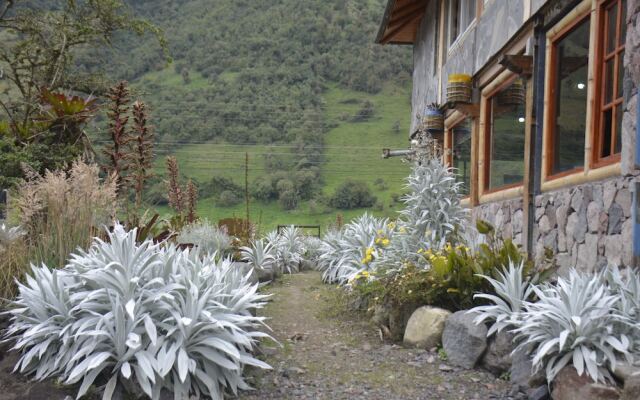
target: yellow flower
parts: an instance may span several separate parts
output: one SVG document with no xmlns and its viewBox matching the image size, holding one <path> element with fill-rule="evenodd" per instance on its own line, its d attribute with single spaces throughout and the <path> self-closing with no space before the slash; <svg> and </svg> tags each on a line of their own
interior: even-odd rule
<svg viewBox="0 0 640 400">
<path fill-rule="evenodd" d="M 386 238 L 383 238 L 381 242 L 384 247 L 385 245 L 385 247 L 389 245 L 390 244 L 390 240 Z"/>
<path fill-rule="evenodd" d="M 400 233 L 406 233 L 406 229 L 404 227 L 400 227 L 399 230 Z"/>
<path fill-rule="evenodd" d="M 397 225 L 393 222 L 391 222 L 387 225 L 389 229 L 393 230 L 395 227 Z"/>
<path fill-rule="evenodd" d="M 380 228 L 377 232 L 378 235 L 383 235 L 384 231 L 381 229 Z"/>
</svg>

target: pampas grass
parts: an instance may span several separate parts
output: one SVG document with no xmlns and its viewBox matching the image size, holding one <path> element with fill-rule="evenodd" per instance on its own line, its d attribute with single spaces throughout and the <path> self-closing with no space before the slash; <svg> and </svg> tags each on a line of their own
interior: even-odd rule
<svg viewBox="0 0 640 400">
<path fill-rule="evenodd" d="M 29 261 L 37 265 L 43 263 L 52 266 L 64 266 L 68 256 L 79 248 L 86 249 L 90 246 L 92 238 L 102 231 L 103 225 L 110 226 L 116 214 L 117 192 L 117 181 L 114 174 L 104 179 L 100 179 L 98 166 L 78 160 L 74 162 L 68 172 L 62 170 L 56 171 L 46 171 L 43 177 L 33 171 L 26 171 L 27 180 L 19 186 L 12 204 L 21 226 L 26 232 L 26 242 Z"/>
</svg>

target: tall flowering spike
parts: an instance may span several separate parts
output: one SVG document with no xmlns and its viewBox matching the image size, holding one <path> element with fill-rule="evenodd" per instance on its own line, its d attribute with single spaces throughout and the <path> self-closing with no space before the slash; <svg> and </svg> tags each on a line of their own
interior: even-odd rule
<svg viewBox="0 0 640 400">
<path fill-rule="evenodd" d="M 127 115 L 129 108 L 128 104 L 130 103 L 128 84 L 126 81 L 122 81 L 110 89 L 107 96 L 111 103 L 107 115 L 109 120 L 108 127 L 111 143 L 105 148 L 104 152 L 107 156 L 109 160 L 109 165 L 105 168 L 111 173 L 116 173 L 118 177 L 118 185 L 120 191 L 127 180 L 126 172 L 129 168 L 130 161 L 128 147 L 132 139 L 127 130 L 127 126 L 129 118 Z"/>
<path fill-rule="evenodd" d="M 148 124 L 147 109 L 145 103 L 137 100 L 132 106 L 134 120 L 135 144 L 135 160 L 133 176 L 137 208 L 141 207 L 142 195 L 146 181 L 153 176 L 152 169 L 154 139 L 154 135 L 152 129 Z"/>
<path fill-rule="evenodd" d="M 166 162 L 168 175 L 167 187 L 168 191 L 168 198 L 170 206 L 178 213 L 182 213 L 185 207 L 184 202 L 185 202 L 184 195 L 179 183 L 179 169 L 177 159 L 172 156 L 166 158 Z"/>
<path fill-rule="evenodd" d="M 196 209 L 198 197 L 198 190 L 195 184 L 194 184 L 191 179 L 188 181 L 186 193 L 187 191 L 187 217 L 189 224 L 195 221 L 197 217 L 196 213 Z"/>
</svg>

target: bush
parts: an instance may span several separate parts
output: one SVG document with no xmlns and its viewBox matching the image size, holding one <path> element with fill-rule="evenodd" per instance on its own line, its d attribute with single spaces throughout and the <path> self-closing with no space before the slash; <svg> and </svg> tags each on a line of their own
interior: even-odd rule
<svg viewBox="0 0 640 400">
<path fill-rule="evenodd" d="M 527 278 L 533 269 L 533 263 L 525 261 L 525 256 L 511 240 L 489 240 L 491 245 L 483 244 L 481 250 L 474 252 L 463 244 L 447 244 L 440 250 L 418 249 L 419 259 L 415 262 L 406 261 L 402 267 L 389 274 L 389 269 L 384 263 L 384 252 L 388 249 L 383 249 L 380 259 L 380 264 L 375 265 L 372 277 L 382 282 L 383 291 L 377 297 L 376 303 L 401 305 L 405 304 L 430 305 L 454 311 L 462 310 L 486 303 L 486 297 L 473 295 L 480 292 L 494 294 L 490 282 L 480 275 L 484 275 L 492 278 L 499 278 L 502 269 L 514 263 L 523 266 L 522 274 Z M 362 290 L 369 291 L 365 286 Z M 397 232 L 392 241 L 398 236 Z M 551 270 L 545 270 L 547 274 Z"/>
<path fill-rule="evenodd" d="M 218 227 L 205 220 L 193 223 L 183 228 L 176 239 L 179 244 L 192 244 L 197 248 L 206 254 L 216 254 L 218 258 L 229 255 L 232 249 L 233 238 L 227 234 L 226 230 Z"/>
<path fill-rule="evenodd" d="M 632 365 L 640 355 L 640 325 L 637 320 L 640 310 L 640 277 L 633 271 L 628 271 L 623 275 L 615 266 L 597 274 L 582 273 L 572 270 L 566 278 L 559 277 L 556 284 L 528 282 L 513 264 L 497 279 L 486 278 L 491 284 L 496 296 L 482 295 L 478 296 L 492 301 L 493 305 L 476 308 L 472 311 L 478 313 L 477 322 L 492 321 L 493 325 L 490 333 L 506 328 L 515 333 L 520 349 L 533 353 L 533 366 L 535 370 L 545 370 L 549 384 L 565 366 L 572 365 L 581 376 L 585 371 L 595 382 L 614 381 L 609 371 L 614 371 L 618 363 L 624 361 Z M 531 291 L 538 300 L 532 301 Z"/>
<path fill-rule="evenodd" d="M 15 348 L 22 353 L 15 369 L 26 374 L 33 374 L 39 379 L 56 377 L 66 384 L 80 383 L 79 399 L 101 375 L 106 382 L 104 398 L 111 399 L 116 385 L 142 392 L 157 400 L 163 387 L 175 393 L 175 398 L 188 398 L 192 395 L 223 399 L 223 392 L 249 388 L 241 376 L 245 365 L 270 368 L 251 355 L 257 338 L 267 336 L 259 331 L 265 319 L 252 316 L 251 311 L 264 305 L 265 296 L 257 294 L 257 285 L 250 285 L 239 270 L 226 261 L 217 263 L 210 257 L 199 258 L 187 251 L 178 251 L 173 247 L 163 248 L 149 241 L 136 245 L 136 231 L 125 232 L 123 226 L 117 225 L 106 243 L 97 239 L 88 252 L 81 251 L 73 255 L 68 265 L 60 270 L 33 266 L 33 275 L 18 287 L 20 294 L 11 307 L 12 324 L 7 333 L 7 338 L 17 340 Z"/>
<path fill-rule="evenodd" d="M 225 190 L 220 194 L 218 198 L 217 205 L 221 207 L 231 207 L 236 205 L 240 203 L 241 202 L 241 198 L 239 197 L 233 192 L 229 190 Z"/>
<path fill-rule="evenodd" d="M 228 178 L 224 177 L 213 177 L 210 181 L 203 184 L 198 185 L 199 189 L 199 193 L 202 198 L 212 197 L 219 196 L 225 191 L 229 191 L 239 198 L 244 198 L 244 188 L 237 184 L 232 180 Z"/>
<path fill-rule="evenodd" d="M 252 185 L 250 191 L 252 196 L 256 199 L 265 202 L 267 202 L 278 198 L 278 193 L 273 184 L 272 180 L 266 177 L 257 179 Z"/>
<path fill-rule="evenodd" d="M 337 187 L 329 202 L 332 207 L 340 209 L 345 209 L 364 208 L 373 206 L 377 200 L 375 196 L 373 196 L 368 186 L 364 182 L 360 181 L 347 180 Z"/>
<path fill-rule="evenodd" d="M 305 253 L 304 240 L 304 235 L 300 229 L 292 227 L 285 227 L 279 235 L 275 230 L 268 234 L 266 238 L 268 243 L 275 251 L 276 264 L 280 272 L 285 273 L 290 273 L 298 272 L 300 263 L 303 259 Z"/>
<path fill-rule="evenodd" d="M 283 210 L 292 210 L 297 208 L 300 198 L 295 190 L 287 190 L 280 193 L 279 199 L 278 201 L 280 205 Z"/>
</svg>

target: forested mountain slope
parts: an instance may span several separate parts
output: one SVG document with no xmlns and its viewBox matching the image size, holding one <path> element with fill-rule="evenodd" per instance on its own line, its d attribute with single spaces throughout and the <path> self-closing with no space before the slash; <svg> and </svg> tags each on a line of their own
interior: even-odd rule
<svg viewBox="0 0 640 400">
<path fill-rule="evenodd" d="M 163 156 L 177 152 L 185 175 L 196 177 L 209 204 L 217 204 L 218 212 L 205 209 L 214 218 L 236 210 L 232 207 L 243 194 L 238 192 L 244 180 L 244 152 L 250 155 L 251 190 L 268 210 L 290 209 L 305 221 L 315 221 L 332 212 L 326 198 L 339 183 L 351 177 L 365 181 L 380 199 L 379 210 L 387 208 L 392 192 L 400 190 L 401 178 L 407 169 L 397 161 L 380 161 L 380 149 L 384 146 L 406 146 L 411 62 L 410 48 L 376 45 L 373 40 L 386 3 L 382 0 L 130 0 L 136 15 L 146 18 L 164 30 L 172 63 L 168 63 L 154 37 L 120 36 L 109 50 L 95 49 L 81 56 L 80 61 L 87 68 L 106 69 L 113 79 L 128 79 L 151 106 L 158 143 L 158 155 Z M 220 201 L 219 196 L 226 187 L 210 180 L 222 177 L 230 178 L 235 185 L 229 189 L 236 194 Z M 388 182 L 373 186 L 377 176 Z M 314 210 L 307 211 L 309 200 Z M 159 174 L 163 157 L 159 157 Z"/>
</svg>

